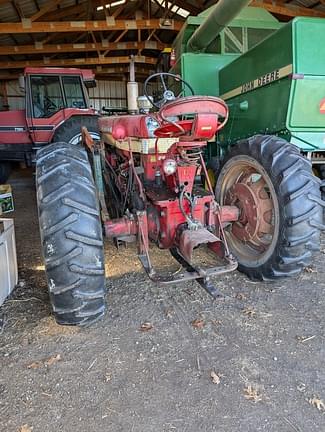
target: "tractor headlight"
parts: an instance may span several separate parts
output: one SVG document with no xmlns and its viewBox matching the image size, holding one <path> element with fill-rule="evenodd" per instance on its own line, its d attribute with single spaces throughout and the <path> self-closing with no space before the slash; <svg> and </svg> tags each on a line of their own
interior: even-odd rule
<svg viewBox="0 0 325 432">
<path fill-rule="evenodd" d="M 167 176 L 171 175 L 175 173 L 177 168 L 177 164 L 175 160 L 173 159 L 165 159 L 163 162 L 163 163 L 162 167 L 165 174 Z"/>
<path fill-rule="evenodd" d="M 160 127 L 160 125 L 158 121 L 153 117 L 148 117 L 150 116 L 146 117 L 146 125 L 148 132 L 149 137 L 151 138 L 155 137 L 154 132 L 156 129 Z"/>
</svg>

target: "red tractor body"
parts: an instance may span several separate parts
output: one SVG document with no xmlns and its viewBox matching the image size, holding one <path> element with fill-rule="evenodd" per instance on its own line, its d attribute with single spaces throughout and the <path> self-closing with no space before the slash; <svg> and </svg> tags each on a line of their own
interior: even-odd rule
<svg viewBox="0 0 325 432">
<path fill-rule="evenodd" d="M 238 264 L 230 255 L 222 228 L 228 223 L 238 220 L 240 210 L 235 206 L 227 206 L 221 207 L 216 203 L 214 193 L 210 184 L 202 152 L 207 143 L 225 123 L 228 117 L 228 108 L 222 100 L 217 98 L 192 96 L 171 101 L 162 107 L 158 113 L 115 117 L 104 117 L 99 119 L 99 127 L 102 137 L 99 151 L 104 159 L 104 171 L 109 171 L 106 176 L 106 186 L 108 190 L 113 186 L 108 176 L 113 175 L 115 186 L 122 198 L 114 205 L 107 199 L 108 207 L 101 201 L 106 216 L 104 223 L 106 236 L 117 241 L 138 241 L 139 257 L 150 278 L 161 283 L 170 283 L 182 280 L 197 279 L 213 296 L 217 297 L 217 291 L 209 281 L 210 276 L 234 270 Z M 154 242 L 161 249 L 169 249 L 173 255 L 184 267 L 186 271 L 173 275 L 164 276 L 157 274 L 151 263 L 149 252 L 149 241 Z M 194 265 L 192 261 L 193 250 L 204 243 L 223 263 L 211 268 L 202 268 Z M 94 152 L 97 144 L 88 139 L 85 131 L 85 140 Z M 202 175 L 207 179 L 207 189 L 203 188 L 200 180 Z M 122 209 L 115 212 L 121 201 L 126 202 Z"/>
</svg>

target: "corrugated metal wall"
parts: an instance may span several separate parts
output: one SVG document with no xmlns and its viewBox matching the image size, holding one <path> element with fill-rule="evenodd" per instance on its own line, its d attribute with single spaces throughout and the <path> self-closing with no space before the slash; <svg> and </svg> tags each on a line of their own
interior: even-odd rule
<svg viewBox="0 0 325 432">
<path fill-rule="evenodd" d="M 103 107 L 108 108 L 116 107 L 119 108 L 123 108 L 127 106 L 126 89 L 126 82 L 116 81 L 109 81 L 99 80 L 96 87 L 88 89 L 91 104 L 94 108 L 100 111 Z M 9 108 L 11 110 L 24 109 L 25 105 L 24 99 L 24 95 L 20 90 L 18 81 L 10 81 L 6 83 Z M 139 83 L 139 94 L 142 94 L 143 88 L 143 84 Z M 3 98 L 0 96 L 0 109 L 3 110 Z"/>
<path fill-rule="evenodd" d="M 6 83 L 7 94 L 8 96 L 8 101 L 9 109 L 12 110 L 17 110 L 24 109 L 25 107 L 25 101 L 24 94 L 20 89 L 18 81 L 10 81 Z M 1 96 L 1 109 L 3 109 L 3 99 Z"/>
<path fill-rule="evenodd" d="M 123 108 L 127 106 L 126 86 L 126 82 L 108 81 L 101 81 L 97 81 L 97 87 L 88 89 L 91 106 L 96 109 L 100 111 L 103 107 L 108 108 Z"/>
</svg>

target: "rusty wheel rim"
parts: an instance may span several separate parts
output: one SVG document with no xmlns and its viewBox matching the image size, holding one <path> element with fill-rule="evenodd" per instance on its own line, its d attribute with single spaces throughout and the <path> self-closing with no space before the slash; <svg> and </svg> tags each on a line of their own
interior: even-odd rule
<svg viewBox="0 0 325 432">
<path fill-rule="evenodd" d="M 260 265 L 268 259 L 274 250 L 278 239 L 279 223 L 279 207 L 276 193 L 271 179 L 265 169 L 254 159 L 247 156 L 236 156 L 227 162 L 222 171 L 220 177 L 222 182 L 219 186 L 220 196 L 220 203 L 224 205 L 236 205 L 240 210 L 239 220 L 227 228 L 226 233 L 229 246 L 241 263 L 252 265 Z"/>
</svg>

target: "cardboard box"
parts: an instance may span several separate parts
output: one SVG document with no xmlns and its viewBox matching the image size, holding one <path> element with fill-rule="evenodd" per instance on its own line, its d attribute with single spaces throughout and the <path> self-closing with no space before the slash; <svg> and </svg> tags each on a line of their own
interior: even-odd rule
<svg viewBox="0 0 325 432">
<path fill-rule="evenodd" d="M 10 185 L 6 184 L 7 185 L 0 185 L 0 215 L 6 213 L 10 213 L 8 212 L 14 211 L 14 206 L 13 199 L 12 190 Z"/>
</svg>

